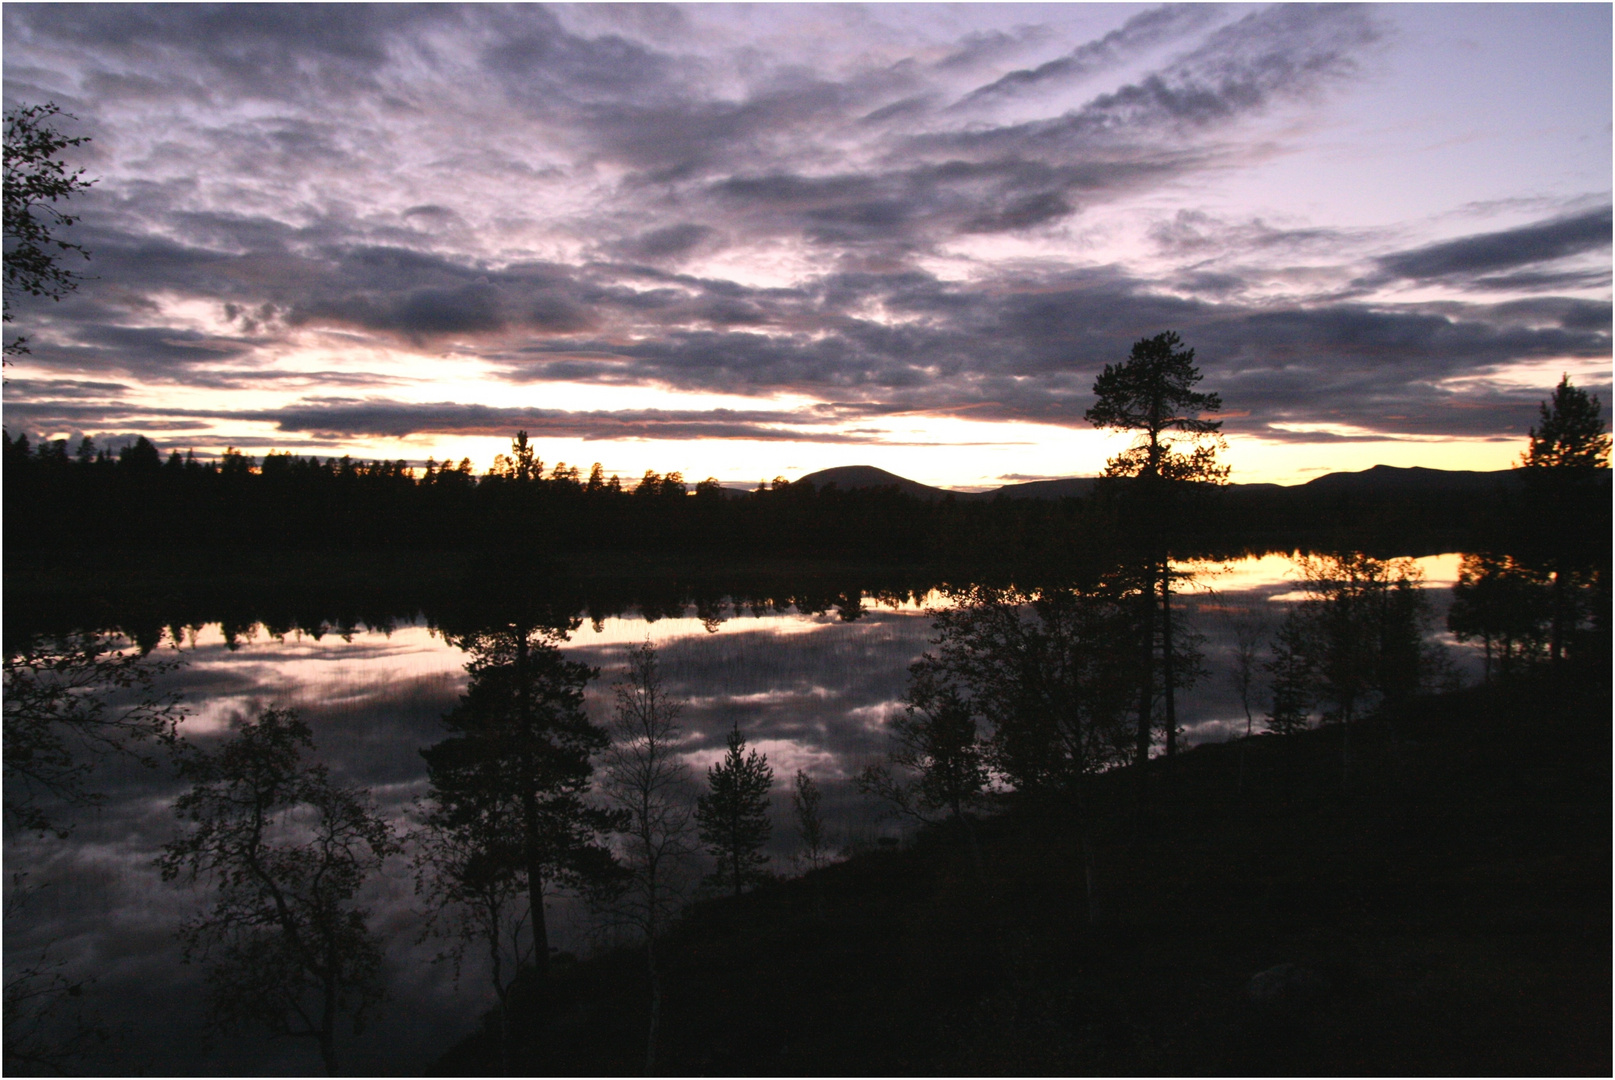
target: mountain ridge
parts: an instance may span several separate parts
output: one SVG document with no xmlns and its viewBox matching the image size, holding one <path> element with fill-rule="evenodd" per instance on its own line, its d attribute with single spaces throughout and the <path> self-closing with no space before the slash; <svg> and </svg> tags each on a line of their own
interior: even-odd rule
<svg viewBox="0 0 1615 1080">
<path fill-rule="evenodd" d="M 1328 473 L 1301 484 L 1283 485 L 1270 483 L 1230 484 L 1225 486 L 1236 491 L 1289 491 L 1344 492 L 1393 491 L 1400 493 L 1423 491 L 1486 491 L 1499 482 L 1508 485 L 1516 482 L 1514 469 L 1487 471 L 1434 469 L 1420 466 L 1404 467 L 1376 465 L 1362 471 Z M 930 486 L 871 465 L 833 467 L 816 471 L 794 482 L 820 488 L 833 486 L 849 490 L 895 487 L 904 494 L 930 500 L 951 496 L 958 500 L 987 501 L 1000 497 L 1016 499 L 1051 499 L 1088 496 L 1101 477 L 1081 476 L 1022 482 L 984 491 L 963 491 Z"/>
</svg>

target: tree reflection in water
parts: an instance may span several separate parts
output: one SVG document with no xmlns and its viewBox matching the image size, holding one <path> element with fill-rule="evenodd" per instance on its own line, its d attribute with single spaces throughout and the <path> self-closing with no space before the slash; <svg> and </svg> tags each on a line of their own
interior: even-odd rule
<svg viewBox="0 0 1615 1080">
<path fill-rule="evenodd" d="M 595 724 L 611 718 L 611 684 L 624 667 L 627 646 L 652 641 L 666 693 L 683 701 L 684 761 L 702 771 L 723 752 L 724 736 L 738 719 L 782 777 L 804 770 L 819 784 L 827 828 L 870 844 L 883 828 L 876 803 L 859 794 L 850 779 L 886 755 L 886 719 L 901 707 L 909 667 L 932 641 L 933 579 L 797 580 L 723 589 L 666 582 L 640 596 L 627 586 L 560 586 L 548 603 L 581 621 L 560 648 L 567 660 L 603 670 L 583 701 Z M 254 715 L 267 705 L 300 710 L 335 781 L 373 790 L 381 817 L 402 827 L 428 784 L 420 749 L 444 739 L 442 721 L 467 689 L 466 656 L 453 642 L 474 629 L 498 597 L 449 597 L 439 604 L 332 595 L 327 604 L 290 609 L 264 599 L 217 607 L 203 594 L 177 596 L 171 613 L 152 601 L 125 617 L 130 628 L 177 647 L 186 664 L 155 679 L 154 692 L 182 694 L 190 713 L 179 730 L 203 748 L 217 748 L 232 714 Z M 295 1072 L 308 1066 L 296 1048 L 255 1037 L 209 1043 L 202 1038 L 198 971 L 181 966 L 173 933 L 196 900 L 159 881 L 152 861 L 173 834 L 172 804 L 184 786 L 169 773 L 111 760 L 98 767 L 95 786 L 107 799 L 94 813 L 78 815 L 69 842 L 17 832 L 5 841 L 9 868 L 29 869 L 51 899 L 6 929 L 7 957 L 35 955 L 49 941 L 71 962 L 70 979 L 98 976 L 89 994 L 109 1024 L 123 1027 L 129 1057 L 158 1072 Z M 435 943 L 419 943 L 413 876 L 401 859 L 357 896 L 388 945 L 383 968 L 392 996 L 364 1039 L 343 1048 L 345 1068 L 375 1072 L 415 1071 L 472 1025 L 493 999 L 480 972 L 456 986 L 451 969 L 430 963 Z M 1224 670 L 1234 645 L 1225 614 L 1295 592 L 1288 559 L 1271 557 L 1234 564 L 1233 572 L 1205 579 L 1223 591 L 1183 596 L 1184 619 L 1206 635 L 1207 667 Z M 1244 732 L 1245 713 L 1237 691 L 1221 677 L 1204 680 L 1181 714 L 1187 744 Z M 563 950 L 581 950 L 588 940 L 581 912 L 564 904 L 552 908 L 551 939 Z M 1440 624 L 1459 557 L 1420 560 Z M 773 864 L 788 866 L 794 843 L 783 786 L 776 793 Z M 1467 650 L 1478 678 L 1480 645 Z"/>
</svg>

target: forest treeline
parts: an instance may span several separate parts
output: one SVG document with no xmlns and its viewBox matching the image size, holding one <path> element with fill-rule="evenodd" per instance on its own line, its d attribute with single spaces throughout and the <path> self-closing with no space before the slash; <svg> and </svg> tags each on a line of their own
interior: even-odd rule
<svg viewBox="0 0 1615 1080">
<path fill-rule="evenodd" d="M 260 459 L 231 450 L 215 461 L 160 451 L 145 437 L 115 452 L 83 439 L 77 447 L 4 436 L 4 541 L 9 552 L 168 552 L 497 551 L 507 563 L 569 553 L 638 552 L 721 556 L 787 555 L 953 563 L 1064 562 L 1074 549 L 1095 549 L 1114 542 L 1130 480 L 1113 478 L 1085 499 L 926 500 L 891 489 L 845 489 L 775 480 L 749 492 L 727 491 L 710 479 L 689 486 L 678 472 L 648 472 L 635 482 L 560 465 L 546 468 L 523 435 L 480 476 L 467 461 L 414 468 L 401 461 L 323 460 L 272 451 Z M 1473 490 L 1196 485 L 1187 511 L 1167 518 L 1177 548 L 1224 555 L 1249 546 L 1282 547 L 1334 542 L 1383 550 L 1470 548 L 1518 512 L 1519 486 L 1499 483 Z"/>
<path fill-rule="evenodd" d="M 57 810 L 98 806 L 93 761 L 107 755 L 172 766 L 189 788 L 173 804 L 179 827 L 158 861 L 165 879 L 195 883 L 213 897 L 180 931 L 185 955 L 203 965 L 211 1022 L 312 1040 L 328 1072 L 338 1072 L 339 1035 L 386 998 L 385 927 L 363 904 L 365 885 L 390 860 L 410 856 L 426 925 L 455 961 L 481 955 L 497 1002 L 477 1053 L 477 1071 L 596 1071 L 626 1043 L 621 1031 L 589 1048 L 576 1047 L 544 906 L 555 895 L 575 897 L 635 960 L 613 995 L 631 1000 L 635 1068 L 708 1071 L 661 1017 L 691 1008 L 687 969 L 665 963 L 690 902 L 727 893 L 728 912 L 777 883 L 767 858 L 774 770 L 737 724 L 702 785 L 684 759 L 683 702 L 662 681 L 651 644 L 630 648 L 613 684 L 609 728 L 585 709 L 586 687 L 602 674 L 562 650 L 582 610 L 557 573 L 531 570 L 532 553 L 652 550 L 868 553 L 894 563 L 977 553 L 977 573 L 951 584 L 888 729 L 889 752 L 857 776 L 855 786 L 954 844 L 970 901 L 951 916 L 959 929 L 1009 919 L 981 833 L 1016 810 L 1057 827 L 1039 854 L 1073 866 L 1067 892 L 1025 910 L 1058 924 L 1058 939 L 1096 949 L 1132 921 L 1117 868 L 1154 822 L 1181 821 L 1186 755 L 1179 705 L 1214 673 L 1181 604 L 1191 556 L 1246 529 L 1216 457 L 1218 395 L 1197 392 L 1193 354 L 1171 332 L 1141 341 L 1096 383 L 1095 423 L 1139 432 L 1091 499 L 1044 503 L 915 502 L 894 491 L 843 491 L 777 483 L 740 497 L 650 473 L 636 487 L 541 466 L 523 433 L 484 477 L 469 470 L 315 462 L 286 455 L 208 463 L 160 455 L 143 439 L 119 454 L 6 440 L 6 492 L 35 516 L 7 525 L 88 545 L 111 532 L 154 546 L 252 549 L 251 537 L 314 551 L 398 532 L 412 543 L 497 553 L 436 618 L 440 633 L 467 655 L 465 691 L 422 756 L 427 784 L 404 824 L 386 819 L 371 792 L 343 785 L 317 757 L 312 728 L 287 709 L 264 708 L 206 739 L 183 731 L 182 702 L 158 692 L 159 642 L 183 637 L 173 618 L 124 643 L 91 629 L 6 635 L 5 716 L 7 827 L 66 834 Z M 1297 602 L 1237 616 L 1227 670 L 1247 719 L 1229 786 L 1251 808 L 1245 754 L 1259 723 L 1285 750 L 1264 755 L 1270 782 L 1321 731 L 1333 759 L 1308 777 L 1351 805 L 1402 770 L 1401 733 L 1437 691 L 1455 687 L 1415 563 L 1352 547 L 1364 524 L 1401 523 L 1403 545 L 1427 506 L 1406 498 L 1378 521 L 1359 503 L 1357 529 L 1336 528 L 1329 549 L 1297 557 Z M 1608 693 L 1610 646 L 1608 452 L 1598 403 L 1564 381 L 1541 413 L 1513 484 L 1467 549 L 1447 629 L 1483 646 L 1488 684 Z M 826 864 L 833 861 L 811 775 L 797 773 L 792 800 L 801 868 L 813 879 L 821 925 Z M 998 930 L 979 949 L 1000 992 L 1016 951 Z M 1049 555 L 1038 571 L 994 577 L 988 553 Z M 863 587 L 793 599 L 859 617 Z M 54 1000 L 43 967 L 7 981 L 7 994 Z M 1291 775 L 1259 797 L 1281 816 Z M 915 967 L 949 968 L 952 952 L 928 950 Z M 958 998 L 972 1022 L 983 1019 L 975 986 Z M 577 1048 L 593 1055 L 588 1068 L 557 1067 Z M 918 599 L 915 581 L 897 576 L 892 593 Z M 731 598 L 711 598 L 705 618 L 720 619 Z"/>
<path fill-rule="evenodd" d="M 484 1032 L 459 1049 L 482 1072 L 546 1071 L 567 1053 L 620 1072 L 625 1034 L 588 1046 L 567 1034 L 561 981 L 575 962 L 556 963 L 544 917 L 546 899 L 565 894 L 584 904 L 615 980 L 605 992 L 626 1006 L 647 1072 L 680 1067 L 693 1026 L 682 1018 L 663 1048 L 663 1014 L 688 1016 L 691 964 L 680 914 L 701 897 L 742 897 L 781 885 L 762 848 L 782 825 L 796 836 L 795 868 L 813 889 L 811 927 L 826 924 L 825 871 L 848 854 L 845 839 L 826 834 L 815 780 L 798 771 L 786 821 L 770 813 L 774 771 L 737 725 L 702 785 L 687 766 L 681 702 L 663 682 L 650 644 L 629 647 L 611 683 L 610 723 L 595 723 L 583 707 L 585 689 L 603 673 L 568 657 L 561 647 L 575 625 L 543 597 L 510 598 L 499 622 L 445 628 L 445 637 L 466 653 L 467 684 L 437 743 L 421 747 L 427 786 L 404 823 L 386 819 L 370 791 L 339 785 L 318 757 L 311 727 L 283 708 L 235 718 L 227 733 L 191 740 L 180 728 L 183 703 L 157 692 L 155 676 L 175 660 L 90 633 L 40 641 L 6 657 L 7 820 L 29 830 L 57 829 L 59 809 L 100 802 L 76 739 L 104 739 L 96 753 L 131 754 L 154 765 L 166 757 L 189 787 L 173 806 L 181 825 L 159 861 L 165 878 L 199 883 L 215 896 L 182 927 L 182 948 L 205 968 L 208 1013 L 222 1031 L 251 1026 L 311 1040 L 332 1074 L 346 1033 L 387 996 L 386 936 L 399 930 L 361 905 L 363 885 L 390 860 L 411 861 L 423 931 L 441 939 L 455 965 L 477 957 L 497 1000 Z M 853 782 L 958 854 L 954 872 L 973 905 L 995 904 L 1005 853 L 982 838 L 1003 832 L 1005 814 L 1029 815 L 1064 838 L 1051 848 L 1073 864 L 1072 891 L 1058 902 L 1063 935 L 1126 923 L 1118 871 L 1127 831 L 1182 811 L 1188 774 L 1173 770 L 1174 701 L 1213 679 L 1233 681 L 1250 721 L 1227 790 L 1267 814 L 1307 753 L 1309 782 L 1356 796 L 1383 779 L 1386 723 L 1400 730 L 1452 676 L 1430 634 L 1432 615 L 1414 563 L 1347 553 L 1297 559 L 1299 599 L 1276 621 L 1258 605 L 1233 614 L 1235 646 L 1215 668 L 1189 626 L 1163 623 L 1160 582 L 1125 563 L 1059 588 L 963 587 L 935 610 L 931 645 L 911 666 L 900 710 L 886 720 L 890 751 Z M 1466 557 L 1448 626 L 1487 643 L 1490 685 L 1607 686 L 1610 649 L 1603 568 L 1559 564 L 1554 572 L 1480 553 Z M 1335 733 L 1332 768 L 1295 742 L 1315 729 Z M 1278 756 L 1248 737 L 1258 729 L 1285 743 Z M 997 957 L 1003 931 L 974 952 Z"/>
</svg>

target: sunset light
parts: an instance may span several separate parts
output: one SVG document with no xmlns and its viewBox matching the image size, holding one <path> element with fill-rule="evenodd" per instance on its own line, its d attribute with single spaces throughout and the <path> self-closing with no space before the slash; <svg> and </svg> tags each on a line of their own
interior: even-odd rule
<svg viewBox="0 0 1615 1080">
<path fill-rule="evenodd" d="M 635 476 L 650 468 L 739 484 L 848 464 L 869 464 L 937 486 L 982 490 L 1019 478 L 1097 474 L 1114 443 L 1084 422 L 1094 375 L 1141 337 L 1176 329 L 1223 400 L 1234 481 L 1291 483 L 1380 464 L 1499 470 L 1512 464 L 1537 403 L 1563 372 L 1609 400 L 1609 10 L 1601 5 L 1347 8 L 951 5 L 201 8 L 11 4 L 6 8 L 6 103 L 57 102 L 92 187 L 74 198 L 72 238 L 90 252 L 80 289 L 59 303 L 21 298 L 11 330 L 30 338 L 3 391 L 8 431 L 116 446 L 144 433 L 166 452 L 268 451 L 488 465 L 518 427 L 530 431 L 544 459 Z"/>
</svg>

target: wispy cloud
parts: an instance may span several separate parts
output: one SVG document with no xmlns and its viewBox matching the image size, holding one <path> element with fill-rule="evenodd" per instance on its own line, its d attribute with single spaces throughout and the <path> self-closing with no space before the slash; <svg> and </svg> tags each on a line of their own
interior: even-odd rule
<svg viewBox="0 0 1615 1080">
<path fill-rule="evenodd" d="M 341 5 L 8 5 L 4 12 L 7 101 L 56 99 L 78 114 L 95 185 L 74 236 L 92 250 L 94 280 L 61 304 L 22 306 L 35 362 L 5 387 L 8 424 L 138 426 L 256 423 L 327 439 L 507 433 L 517 426 L 563 438 L 882 441 L 854 419 L 904 414 L 1082 427 L 1094 376 L 1139 337 L 1171 327 L 1196 346 L 1208 381 L 1246 413 L 1229 430 L 1292 440 L 1305 425 L 1343 425 L 1377 435 L 1488 437 L 1524 430 L 1536 399 L 1485 382 L 1508 365 L 1596 360 L 1610 356 L 1607 192 L 1525 190 L 1538 221 L 1499 201 L 1457 238 L 1422 221 L 1309 218 L 1198 196 L 1203 187 L 1301 146 L 1333 102 L 1364 90 L 1397 40 L 1390 9 L 1283 5 L 1247 10 L 1172 4 L 1120 14 L 1050 8 L 1044 20 L 923 33 L 877 22 L 906 12 L 784 8 L 758 10 Z M 836 403 L 827 409 L 600 408 L 583 411 L 510 407 L 508 390 L 546 384 Z M 438 379 L 484 390 L 430 405 Z M 152 398 L 175 388 L 216 397 L 174 408 Z M 979 23 L 988 11 L 938 9 Z"/>
</svg>

